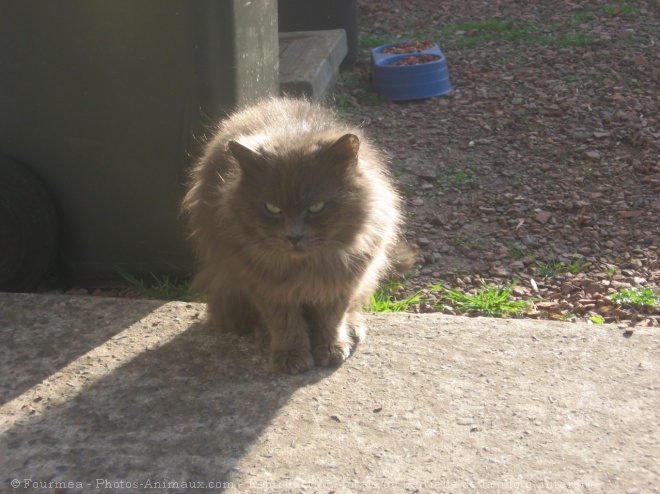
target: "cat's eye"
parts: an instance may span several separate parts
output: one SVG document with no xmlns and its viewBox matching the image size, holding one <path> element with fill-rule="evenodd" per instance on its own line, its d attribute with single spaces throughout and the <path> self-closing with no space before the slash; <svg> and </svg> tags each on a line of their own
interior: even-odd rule
<svg viewBox="0 0 660 494">
<path fill-rule="evenodd" d="M 281 213 L 281 209 L 277 207 L 270 203 L 265 203 L 265 207 L 268 212 L 272 214 L 277 214 Z"/>
<path fill-rule="evenodd" d="M 322 201 L 321 201 L 314 204 L 307 209 L 312 213 L 317 213 L 321 212 L 324 208 L 326 204 Z"/>
</svg>

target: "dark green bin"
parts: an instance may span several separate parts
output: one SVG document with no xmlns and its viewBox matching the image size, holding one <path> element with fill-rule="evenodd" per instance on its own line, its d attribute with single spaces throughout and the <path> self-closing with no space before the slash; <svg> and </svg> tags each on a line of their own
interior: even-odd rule
<svg viewBox="0 0 660 494">
<path fill-rule="evenodd" d="M 53 199 L 60 224 L 60 267 L 76 280 L 116 278 L 117 266 L 137 275 L 150 273 L 189 274 L 193 260 L 178 207 L 184 191 L 186 171 L 200 151 L 201 142 L 210 127 L 234 108 L 277 92 L 277 0 L 242 1 L 235 0 L 1 0 L 0 5 L 0 154 L 19 162 L 35 174 Z"/>
</svg>

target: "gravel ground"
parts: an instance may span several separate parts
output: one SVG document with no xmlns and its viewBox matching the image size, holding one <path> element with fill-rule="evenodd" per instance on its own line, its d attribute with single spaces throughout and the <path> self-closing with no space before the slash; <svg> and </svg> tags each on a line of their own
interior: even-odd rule
<svg viewBox="0 0 660 494">
<path fill-rule="evenodd" d="M 621 288 L 642 287 L 657 291 L 660 284 L 660 156 L 658 14 L 657 1 L 491 2 L 439 2 L 432 0 L 385 1 L 359 0 L 361 56 L 353 71 L 343 74 L 334 95 L 334 103 L 346 118 L 361 125 L 389 154 L 407 204 L 407 238 L 420 252 L 420 267 L 397 296 L 402 299 L 421 288 L 427 301 L 413 306 L 411 310 L 453 312 L 429 286 L 440 283 L 445 287 L 473 293 L 485 284 L 504 285 L 516 282 L 512 298 L 535 303 L 524 317 L 617 322 L 627 326 L 660 326 L 660 307 L 618 307 L 607 297 Z M 440 97 L 408 102 L 388 102 L 376 95 L 370 83 L 370 47 L 413 37 L 438 41 L 447 59 L 454 92 Z"/>
</svg>

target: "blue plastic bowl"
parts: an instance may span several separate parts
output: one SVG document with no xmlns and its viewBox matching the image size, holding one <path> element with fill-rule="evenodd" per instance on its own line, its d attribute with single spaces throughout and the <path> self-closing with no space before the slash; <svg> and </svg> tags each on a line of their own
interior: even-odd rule
<svg viewBox="0 0 660 494">
<path fill-rule="evenodd" d="M 431 54 L 438 56 L 438 60 L 414 65 L 398 66 L 391 65 L 392 63 L 407 57 L 416 57 L 426 53 L 399 54 L 382 57 L 375 59 L 372 68 L 372 81 L 377 92 L 384 98 L 390 100 L 406 100 L 423 99 L 448 93 L 452 90 L 445 56 L 439 51 Z"/>
</svg>

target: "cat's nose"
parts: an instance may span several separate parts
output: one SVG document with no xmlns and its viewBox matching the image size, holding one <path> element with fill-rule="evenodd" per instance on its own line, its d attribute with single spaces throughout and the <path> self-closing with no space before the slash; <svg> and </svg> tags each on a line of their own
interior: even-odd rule
<svg viewBox="0 0 660 494">
<path fill-rule="evenodd" d="M 303 235 L 290 235 L 292 236 L 287 236 L 287 238 L 291 243 L 293 246 L 297 246 L 297 245 L 303 237 Z"/>
</svg>

